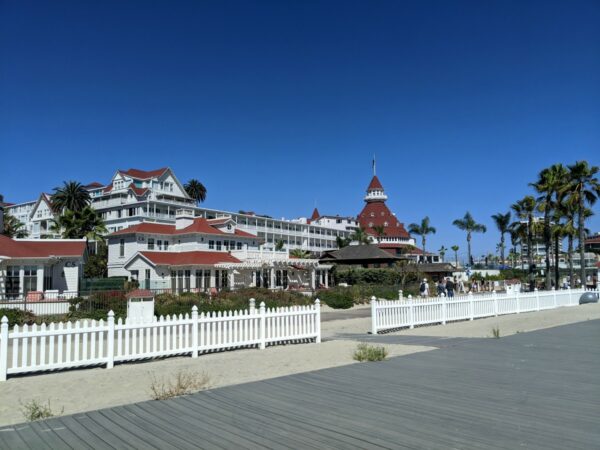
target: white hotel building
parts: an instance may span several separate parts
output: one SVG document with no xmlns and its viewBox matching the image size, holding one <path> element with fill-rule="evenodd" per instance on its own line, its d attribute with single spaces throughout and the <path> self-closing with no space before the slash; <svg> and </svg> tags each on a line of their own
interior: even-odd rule
<svg viewBox="0 0 600 450">
<path fill-rule="evenodd" d="M 118 231 L 141 223 L 174 224 L 177 210 L 184 208 L 193 211 L 195 216 L 209 219 L 231 217 L 239 229 L 257 236 L 263 243 L 264 249 L 273 249 L 279 240 L 283 241 L 285 249 L 302 249 L 319 253 L 325 250 L 337 248 L 336 237 L 347 237 L 359 226 L 354 218 L 346 217 L 313 215 L 310 219 L 306 218 L 292 220 L 276 219 L 251 213 L 237 213 L 195 206 L 196 202 L 187 195 L 182 184 L 168 167 L 155 170 L 147 171 L 133 169 L 116 171 L 108 185 L 94 182 L 85 186 L 92 198 L 92 207 L 100 212 L 110 233 Z M 6 207 L 6 212 L 14 216 L 26 225 L 30 238 L 52 237 L 50 226 L 54 214 L 50 208 L 51 195 L 42 193 L 37 200 Z"/>
</svg>

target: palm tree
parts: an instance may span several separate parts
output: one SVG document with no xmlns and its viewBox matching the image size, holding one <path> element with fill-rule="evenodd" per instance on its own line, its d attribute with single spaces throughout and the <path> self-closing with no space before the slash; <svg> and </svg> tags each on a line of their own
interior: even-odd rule
<svg viewBox="0 0 600 450">
<path fill-rule="evenodd" d="M 205 187 L 201 182 L 196 179 L 190 179 L 184 186 L 186 193 L 199 204 L 206 200 L 207 191 Z"/>
<path fill-rule="evenodd" d="M 412 223 L 409 226 L 409 233 L 421 236 L 423 259 L 422 263 L 426 261 L 426 238 L 428 234 L 432 234 L 436 233 L 436 229 L 430 225 L 430 220 L 428 216 L 424 217 L 420 224 Z"/>
<path fill-rule="evenodd" d="M 566 189 L 569 203 L 575 207 L 578 220 L 578 235 L 580 258 L 580 275 L 582 284 L 586 284 L 585 253 L 585 234 L 586 204 L 592 206 L 600 195 L 600 184 L 596 175 L 600 169 L 596 166 L 590 166 L 587 161 L 577 161 L 575 164 L 568 166 L 569 172 L 569 183 Z"/>
<path fill-rule="evenodd" d="M 300 249 L 294 249 L 290 251 L 290 256 L 301 259 L 308 259 L 310 256 L 310 252 L 306 250 Z"/>
<path fill-rule="evenodd" d="M 0 230 L 0 234 L 4 235 L 11 238 L 26 238 L 28 234 L 27 230 L 25 229 L 25 225 L 21 222 L 15 217 L 5 212 L 4 217 L 4 221 L 3 230 Z"/>
<path fill-rule="evenodd" d="M 441 257 L 443 263 L 445 255 L 448 249 L 446 248 L 442 245 L 440 249 L 438 251 Z"/>
<path fill-rule="evenodd" d="M 381 238 L 385 236 L 386 234 L 385 227 L 382 225 L 376 225 L 372 227 L 376 235 L 378 242 L 381 242 Z"/>
<path fill-rule="evenodd" d="M 504 214 L 500 213 L 491 216 L 495 223 L 497 228 L 501 235 L 500 246 L 500 257 L 503 265 L 505 262 L 505 234 L 510 231 L 511 215 L 510 211 Z"/>
<path fill-rule="evenodd" d="M 458 253 L 459 249 L 460 249 L 458 245 L 453 245 L 451 248 L 455 255 L 455 267 L 458 268 Z"/>
<path fill-rule="evenodd" d="M 60 234 L 63 239 L 77 239 L 86 238 L 87 241 L 103 241 L 107 230 L 103 220 L 99 214 L 91 206 L 87 206 L 80 211 L 66 210 L 63 214 L 52 220 L 51 231 L 56 234 Z"/>
<path fill-rule="evenodd" d="M 85 189 L 81 183 L 74 181 L 64 181 L 62 187 L 58 187 L 54 188 L 54 193 L 51 200 L 52 208 L 57 212 L 62 212 L 66 210 L 76 211 L 80 211 L 86 206 L 90 204 L 91 198 L 89 192 Z"/>
<path fill-rule="evenodd" d="M 485 233 L 487 229 L 485 225 L 477 223 L 473 218 L 470 212 L 467 211 L 462 219 L 457 219 L 453 221 L 453 225 L 454 225 L 460 229 L 467 232 L 468 259 L 470 265 L 472 261 L 471 252 L 471 243 L 472 233 Z"/>
<path fill-rule="evenodd" d="M 356 229 L 352 235 L 350 236 L 351 240 L 357 242 L 361 245 L 366 244 L 370 244 L 370 238 L 366 231 L 366 229 L 362 227 L 361 227 L 357 229 Z"/>
<path fill-rule="evenodd" d="M 511 208 L 515 213 L 517 217 L 525 222 L 524 224 L 519 222 L 518 226 L 521 232 L 526 235 L 527 247 L 527 256 L 529 272 L 530 286 L 530 290 L 534 290 L 535 279 L 535 275 L 532 269 L 533 263 L 532 246 L 534 227 L 534 212 L 536 208 L 536 202 L 534 197 L 528 195 L 511 206 Z"/>
<path fill-rule="evenodd" d="M 282 239 L 280 239 L 275 242 L 275 251 L 282 251 L 284 248 L 285 243 L 284 242 Z"/>
<path fill-rule="evenodd" d="M 550 167 L 542 170 L 539 174 L 536 182 L 530 184 L 540 196 L 537 198 L 538 208 L 544 214 L 543 225 L 543 237 L 545 252 L 545 282 L 547 291 L 551 289 L 550 255 L 552 242 L 552 235 L 551 216 L 558 203 L 556 197 L 561 195 L 559 193 L 564 190 L 568 174 L 567 169 L 561 164 L 555 164 Z"/>
</svg>

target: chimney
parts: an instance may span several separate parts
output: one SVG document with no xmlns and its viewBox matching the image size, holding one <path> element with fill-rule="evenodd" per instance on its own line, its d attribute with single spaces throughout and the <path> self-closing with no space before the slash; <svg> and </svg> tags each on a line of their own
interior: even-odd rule
<svg viewBox="0 0 600 450">
<path fill-rule="evenodd" d="M 193 210 L 187 209 L 178 209 L 176 212 L 176 219 L 175 226 L 177 230 L 185 228 L 189 226 L 193 223 L 194 219 L 194 214 Z"/>
</svg>

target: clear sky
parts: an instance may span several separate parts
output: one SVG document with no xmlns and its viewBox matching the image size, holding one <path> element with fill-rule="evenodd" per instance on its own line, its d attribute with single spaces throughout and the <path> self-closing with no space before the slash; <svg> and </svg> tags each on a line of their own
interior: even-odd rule
<svg viewBox="0 0 600 450">
<path fill-rule="evenodd" d="M 429 240 L 431 249 L 457 244 L 466 249 L 465 236 L 450 224 L 468 210 L 491 230 L 474 240 L 475 255 L 494 250 L 498 237 L 490 218 L 530 191 L 527 185 L 543 167 L 556 162 L 571 163 L 580 158 L 600 165 L 600 2 L 596 1 L 362 1 L 240 1 L 106 1 L 0 1 L 0 191 L 9 202 L 27 201 L 67 180 L 107 182 L 116 169 L 171 167 L 182 181 L 198 177 L 208 188 L 206 206 L 229 210 L 248 209 L 278 217 L 309 215 L 315 203 L 323 214 L 356 215 L 362 207 L 364 191 L 370 179 L 372 154 L 377 156 L 377 172 L 389 196 L 389 206 L 406 225 L 428 215 L 439 232 Z M 589 223 L 594 232 L 600 229 L 599 217 Z"/>
</svg>

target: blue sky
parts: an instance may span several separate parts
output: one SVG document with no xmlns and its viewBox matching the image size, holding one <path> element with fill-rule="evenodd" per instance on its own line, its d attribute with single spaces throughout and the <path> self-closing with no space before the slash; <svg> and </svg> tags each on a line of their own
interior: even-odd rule
<svg viewBox="0 0 600 450">
<path fill-rule="evenodd" d="M 370 179 L 372 154 L 377 154 L 378 174 L 390 198 L 389 205 L 406 225 L 428 215 L 439 231 L 430 240 L 430 249 L 457 244 L 466 249 L 465 236 L 450 224 L 467 210 L 490 228 L 487 234 L 474 238 L 475 255 L 494 250 L 498 237 L 489 218 L 529 192 L 528 184 L 541 168 L 556 162 L 571 163 L 580 158 L 600 165 L 600 2 L 502 1 L 493 2 L 405 1 L 171 2 L 167 1 L 40 2 L 0 1 L 0 149 L 2 156 L 0 191 L 8 201 L 19 202 L 35 198 L 40 191 L 49 191 L 64 180 L 107 182 L 116 169 L 171 167 L 183 182 L 195 176 L 209 188 L 206 206 L 230 210 L 248 209 L 282 218 L 309 214 L 316 203 L 321 213 L 355 215 L 362 209 L 364 191 Z M 600 230 L 599 217 L 589 223 L 594 231 Z"/>
</svg>

